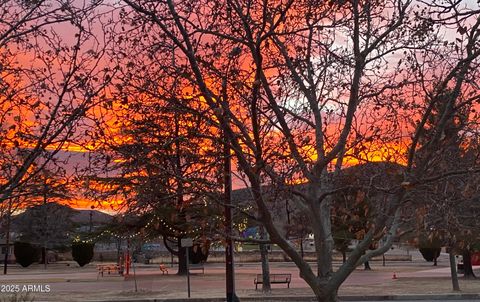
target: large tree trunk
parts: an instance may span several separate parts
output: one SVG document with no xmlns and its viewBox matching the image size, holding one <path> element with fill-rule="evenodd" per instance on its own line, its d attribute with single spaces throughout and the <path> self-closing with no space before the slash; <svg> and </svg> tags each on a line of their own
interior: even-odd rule
<svg viewBox="0 0 480 302">
<path fill-rule="evenodd" d="M 339 290 L 336 290 L 332 293 L 331 293 L 325 297 L 319 300 L 320 301 L 325 302 L 323 301 L 328 302 L 335 302 L 339 301 L 338 298 L 337 291 Z"/>
<path fill-rule="evenodd" d="M 332 230 L 331 223 L 331 203 L 329 199 L 325 199 L 319 206 L 315 205 L 314 208 L 317 214 L 309 219 L 313 222 L 316 216 L 320 218 L 319 224 L 313 226 L 314 237 L 317 263 L 317 275 L 324 278 L 328 278 L 332 272 L 332 253 L 334 245 L 333 239 L 331 231 Z M 317 190 L 316 194 L 313 196 L 312 200 L 315 200 L 323 193 Z"/>
<path fill-rule="evenodd" d="M 472 279 L 476 278 L 475 273 L 474 275 L 471 259 L 471 254 L 470 250 L 466 249 L 464 249 L 462 255 L 463 259 L 464 271 L 464 277 L 467 279 Z"/>
<path fill-rule="evenodd" d="M 449 255 L 450 265 L 451 273 L 451 277 L 452 281 L 453 291 L 460 291 L 460 289 L 458 279 L 457 270 L 456 266 L 455 255 L 452 253 L 454 252 L 450 250 Z"/>
<path fill-rule="evenodd" d="M 262 277 L 262 291 L 265 293 L 270 293 L 271 291 L 270 277 L 269 270 L 268 250 L 266 244 L 261 244 L 259 245 L 261 257 Z M 261 239 L 265 239 L 267 238 L 265 230 L 263 226 L 261 226 L 260 229 L 260 233 Z"/>
<path fill-rule="evenodd" d="M 318 302 L 335 302 L 339 301 L 338 298 L 338 288 L 333 290 L 328 291 L 320 285 L 318 285 L 316 291 L 314 288 L 315 295 Z"/>
<path fill-rule="evenodd" d="M 181 239 L 182 238 L 178 238 L 178 247 L 179 245 L 178 252 L 178 268 L 177 275 L 186 275 L 187 273 L 186 251 L 186 248 L 183 247 L 182 248 L 180 243 Z"/>
<path fill-rule="evenodd" d="M 178 269 L 177 274 L 180 275 L 186 275 L 187 273 L 186 249 L 181 247 L 181 238 L 176 238 L 176 240 L 172 239 L 168 239 L 166 235 L 163 235 L 163 239 L 164 245 L 169 252 L 171 253 L 173 260 L 173 256 L 177 256 L 178 258 Z M 169 242 L 176 245 L 178 247 L 177 250 L 176 250 L 169 245 Z"/>
</svg>

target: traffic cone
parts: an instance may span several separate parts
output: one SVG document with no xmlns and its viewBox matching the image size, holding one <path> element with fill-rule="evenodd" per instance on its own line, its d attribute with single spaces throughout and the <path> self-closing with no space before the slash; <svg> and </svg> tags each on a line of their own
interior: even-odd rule
<svg viewBox="0 0 480 302">
<path fill-rule="evenodd" d="M 398 279 L 396 274 L 394 271 L 392 279 L 395 279 L 393 280 Z"/>
</svg>

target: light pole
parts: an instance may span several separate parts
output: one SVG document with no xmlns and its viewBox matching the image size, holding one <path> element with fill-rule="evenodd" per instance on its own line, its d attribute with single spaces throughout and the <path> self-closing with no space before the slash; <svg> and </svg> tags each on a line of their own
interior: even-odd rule
<svg viewBox="0 0 480 302">
<path fill-rule="evenodd" d="M 189 247 L 190 249 L 193 245 L 193 239 L 191 238 L 182 238 L 180 242 L 180 246 L 183 248 L 186 248 L 186 262 L 187 282 L 187 288 L 188 298 L 192 297 L 191 296 L 190 280 L 190 276 L 189 269 L 190 271 L 189 256 Z"/>
<path fill-rule="evenodd" d="M 231 197 L 232 187 L 231 170 L 230 147 L 228 143 L 227 137 L 224 132 L 224 144 L 223 148 L 224 158 L 224 196 L 225 202 L 224 211 L 225 221 L 226 243 L 225 253 L 226 265 L 226 296 L 227 302 L 235 302 L 239 300 L 235 292 L 234 269 L 233 244 L 233 241 L 231 237 L 232 231 L 232 212 Z"/>
<path fill-rule="evenodd" d="M 232 173 L 231 168 L 230 145 L 229 139 L 226 131 L 229 126 L 229 111 L 227 82 L 230 70 L 230 65 L 235 58 L 241 53 L 241 47 L 235 47 L 230 53 L 228 62 L 224 78 L 222 82 L 222 99 L 226 110 L 223 111 L 224 124 L 224 128 L 222 132 L 223 136 L 223 145 L 224 167 L 223 175 L 224 177 L 224 204 L 225 202 L 224 210 L 225 222 L 226 244 L 225 250 L 226 268 L 226 302 L 235 302 L 240 301 L 236 295 L 235 291 L 234 270 L 233 241 L 231 237 L 232 231 L 232 202 L 231 198 L 232 188 Z"/>
</svg>

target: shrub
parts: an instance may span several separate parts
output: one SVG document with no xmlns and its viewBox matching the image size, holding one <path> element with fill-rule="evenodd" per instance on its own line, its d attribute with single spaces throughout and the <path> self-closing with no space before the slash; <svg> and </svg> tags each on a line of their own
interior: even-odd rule
<svg viewBox="0 0 480 302">
<path fill-rule="evenodd" d="M 27 267 L 33 263 L 38 261 L 40 253 L 39 252 L 39 248 L 27 242 L 15 242 L 14 245 L 14 253 L 16 260 L 17 264 L 18 263 L 23 267 Z"/>
<path fill-rule="evenodd" d="M 193 264 L 203 263 L 206 262 L 209 254 L 209 245 L 207 245 L 203 246 L 199 244 L 195 244 L 192 248 L 189 249 L 189 262 Z"/>
<path fill-rule="evenodd" d="M 427 262 L 431 262 L 435 260 L 434 259 L 439 257 L 441 250 L 441 248 L 419 248 L 419 250 L 423 257 Z"/>
<path fill-rule="evenodd" d="M 77 242 L 73 242 L 75 243 L 72 243 L 72 254 L 73 260 L 74 260 L 82 267 L 87 264 L 93 259 L 94 253 L 94 243 Z"/>
</svg>

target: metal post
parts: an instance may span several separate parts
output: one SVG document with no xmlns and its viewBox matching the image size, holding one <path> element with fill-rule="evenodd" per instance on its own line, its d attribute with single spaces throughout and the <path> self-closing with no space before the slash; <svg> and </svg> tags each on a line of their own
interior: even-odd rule
<svg viewBox="0 0 480 302">
<path fill-rule="evenodd" d="M 186 247 L 186 257 L 187 273 L 187 284 L 188 298 L 192 297 L 191 296 L 190 286 L 190 282 L 189 265 L 189 247 Z"/>
<path fill-rule="evenodd" d="M 233 240 L 231 239 L 232 229 L 232 220 L 231 193 L 232 189 L 231 170 L 230 147 L 227 141 L 226 135 L 224 133 L 224 161 L 225 159 L 224 168 L 224 186 L 225 206 L 224 210 L 225 222 L 225 230 L 227 235 L 226 242 L 225 252 L 226 262 L 226 298 L 227 302 L 239 301 L 235 293 L 234 270 L 233 244 Z"/>
</svg>

